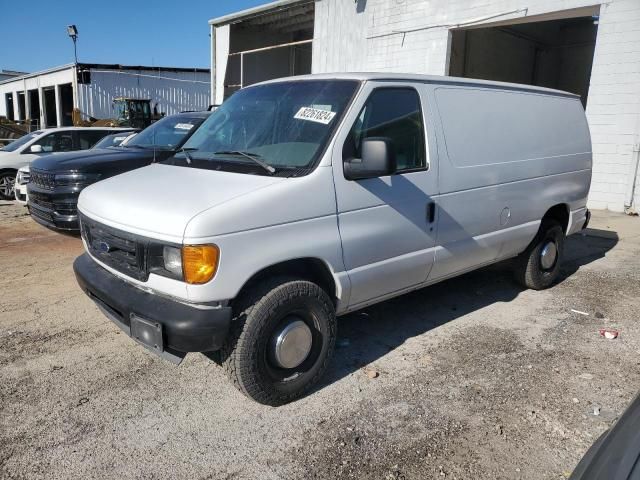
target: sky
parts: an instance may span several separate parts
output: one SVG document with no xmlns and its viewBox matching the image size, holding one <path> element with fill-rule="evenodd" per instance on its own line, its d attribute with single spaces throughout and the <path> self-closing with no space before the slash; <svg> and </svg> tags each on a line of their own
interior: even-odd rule
<svg viewBox="0 0 640 480">
<path fill-rule="evenodd" d="M 106 2 L 91 0 L 38 0 L 21 3 L 28 8 L 20 8 L 17 3 L 11 8 L 1 7 L 7 0 L 0 0 L 1 17 L 0 22 L 4 46 L 0 54 L 0 69 L 32 72 L 73 62 L 73 44 L 66 32 L 66 25 L 75 24 L 78 29 L 78 62 L 179 67 L 210 67 L 209 19 L 269 2 L 265 0 L 146 0 L 113 0 Z"/>
</svg>

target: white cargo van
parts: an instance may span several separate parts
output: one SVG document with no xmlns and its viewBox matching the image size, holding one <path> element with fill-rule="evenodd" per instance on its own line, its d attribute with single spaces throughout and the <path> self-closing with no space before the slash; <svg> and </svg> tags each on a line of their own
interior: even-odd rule
<svg viewBox="0 0 640 480">
<path fill-rule="evenodd" d="M 539 290 L 551 286 L 558 276 L 565 237 L 586 227 L 589 217 L 586 204 L 590 184 L 592 159 L 589 129 L 579 97 L 568 93 L 527 86 L 443 77 L 375 74 L 307 75 L 263 83 L 236 92 L 194 133 L 181 152 L 168 160 L 91 185 L 80 194 L 79 206 L 85 253 L 73 264 L 80 286 L 114 322 L 141 344 L 176 363 L 188 352 L 214 351 L 236 386 L 255 401 L 275 405 L 289 401 L 309 390 L 327 367 L 336 338 L 336 316 L 505 259 L 514 258 L 516 276 L 525 286 Z"/>
</svg>

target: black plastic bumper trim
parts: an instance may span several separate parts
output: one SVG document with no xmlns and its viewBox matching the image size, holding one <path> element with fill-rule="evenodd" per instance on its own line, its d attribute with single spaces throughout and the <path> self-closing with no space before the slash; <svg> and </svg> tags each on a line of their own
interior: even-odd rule
<svg viewBox="0 0 640 480">
<path fill-rule="evenodd" d="M 74 260 L 74 271 L 79 285 L 110 319 L 131 336 L 131 319 L 132 315 L 159 323 L 162 327 L 163 344 L 162 353 L 146 346 L 152 351 L 176 363 L 171 357 L 183 357 L 186 352 L 205 352 L 218 350 L 222 345 L 227 335 L 232 314 L 230 307 L 191 306 L 163 296 L 146 292 L 117 277 L 102 267 L 86 253 Z"/>
</svg>

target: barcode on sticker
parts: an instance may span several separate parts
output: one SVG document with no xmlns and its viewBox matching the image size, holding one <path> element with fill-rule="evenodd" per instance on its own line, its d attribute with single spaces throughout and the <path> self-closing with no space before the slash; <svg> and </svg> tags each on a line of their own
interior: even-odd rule
<svg viewBox="0 0 640 480">
<path fill-rule="evenodd" d="M 304 120 L 315 122 L 327 125 L 331 122 L 335 115 L 335 112 L 324 110 L 317 109 L 310 107 L 302 107 L 296 114 L 294 117 L 295 119 Z"/>
</svg>

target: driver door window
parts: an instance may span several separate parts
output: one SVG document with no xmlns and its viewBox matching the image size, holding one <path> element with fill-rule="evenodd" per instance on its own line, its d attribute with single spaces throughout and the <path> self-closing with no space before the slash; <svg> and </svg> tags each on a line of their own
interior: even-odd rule
<svg viewBox="0 0 640 480">
<path fill-rule="evenodd" d="M 397 168 L 397 173 L 426 169 L 426 161 L 424 126 L 419 94 L 412 88 L 378 88 L 372 92 L 353 127 L 345 143 L 343 153 L 344 158 L 360 158 L 362 141 L 366 138 L 377 137 L 385 137 L 391 140 L 395 153 Z"/>
<path fill-rule="evenodd" d="M 72 151 L 73 149 L 73 136 L 71 131 L 66 132 L 57 132 L 49 134 L 34 144 L 41 146 L 44 153 L 48 153 Z"/>
</svg>

